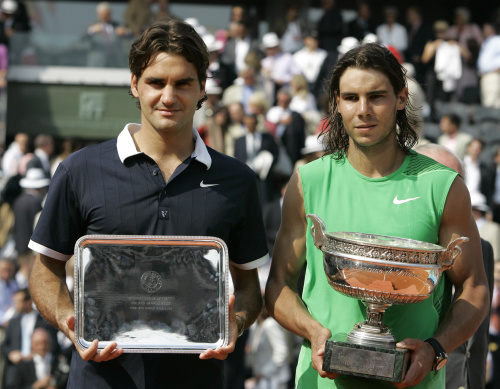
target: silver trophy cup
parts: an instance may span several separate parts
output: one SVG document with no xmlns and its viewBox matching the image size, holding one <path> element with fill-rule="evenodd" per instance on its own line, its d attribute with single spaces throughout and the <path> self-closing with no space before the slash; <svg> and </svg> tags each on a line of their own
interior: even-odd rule
<svg viewBox="0 0 500 389">
<path fill-rule="evenodd" d="M 417 303 L 428 298 L 436 286 L 443 271 L 449 269 L 461 254 L 460 244 L 469 240 L 465 237 L 460 237 L 451 242 L 447 248 L 421 241 L 381 235 L 347 232 L 326 233 L 325 223 L 316 215 L 308 214 L 313 224 L 311 231 L 315 246 L 323 252 L 324 268 L 329 284 L 337 291 L 347 296 L 359 299 L 367 306 L 367 319 L 355 325 L 349 334 L 337 334 L 326 343 L 323 370 L 396 382 L 403 381 L 408 363 L 409 353 L 404 349 L 396 348 L 396 340 L 388 327 L 383 321 L 384 312 L 393 305 Z"/>
</svg>

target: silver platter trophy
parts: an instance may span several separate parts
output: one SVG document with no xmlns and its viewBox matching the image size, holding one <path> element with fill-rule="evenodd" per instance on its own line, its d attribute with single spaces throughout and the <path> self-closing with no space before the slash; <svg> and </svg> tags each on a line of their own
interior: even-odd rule
<svg viewBox="0 0 500 389">
<path fill-rule="evenodd" d="M 199 353 L 207 349 L 227 345 L 228 339 L 228 250 L 222 239 L 211 237 L 97 235 L 88 235 L 79 239 L 75 246 L 75 338 L 77 346 L 85 351 L 94 339 L 99 339 L 99 350 L 105 347 L 114 340 L 126 352 Z"/>
<path fill-rule="evenodd" d="M 356 324 L 349 334 L 336 334 L 326 343 L 323 366 L 324 371 L 339 373 L 395 382 L 401 382 L 404 378 L 409 362 L 409 351 L 395 346 L 397 342 L 387 325 L 383 323 L 384 313 L 390 306 L 415 303 L 422 301 L 428 298 L 436 286 L 443 271 L 449 269 L 461 253 L 460 244 L 469 240 L 465 237 L 460 237 L 451 242 L 447 248 L 425 242 L 388 236 L 348 232 L 326 233 L 325 223 L 316 215 L 308 214 L 313 224 L 311 228 L 315 246 L 323 252 L 324 268 L 329 284 L 337 291 L 347 296 L 359 299 L 367 306 L 367 320 Z"/>
</svg>

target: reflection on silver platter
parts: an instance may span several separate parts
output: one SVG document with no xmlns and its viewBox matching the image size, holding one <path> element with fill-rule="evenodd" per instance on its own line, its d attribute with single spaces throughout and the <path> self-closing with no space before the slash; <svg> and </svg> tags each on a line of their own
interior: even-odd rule
<svg viewBox="0 0 500 389">
<path fill-rule="evenodd" d="M 199 353 L 207 349 L 226 345 L 228 340 L 228 292 L 227 288 L 228 266 L 227 247 L 222 240 L 212 237 L 95 235 L 88 235 L 81 238 L 75 246 L 75 334 L 77 346 L 86 350 L 94 339 L 98 339 L 100 350 L 114 340 L 127 352 Z"/>
</svg>

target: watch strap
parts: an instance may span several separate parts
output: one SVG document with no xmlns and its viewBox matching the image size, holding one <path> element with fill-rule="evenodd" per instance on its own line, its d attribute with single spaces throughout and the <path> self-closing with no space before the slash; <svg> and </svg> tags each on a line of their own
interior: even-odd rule
<svg viewBox="0 0 500 389">
<path fill-rule="evenodd" d="M 433 365 L 432 369 L 434 370 L 438 370 L 438 363 L 442 361 L 443 360 L 447 360 L 448 356 L 446 352 L 440 343 L 434 338 L 428 338 L 424 340 L 424 342 L 428 342 L 433 348 L 435 350 L 436 356 Z"/>
</svg>

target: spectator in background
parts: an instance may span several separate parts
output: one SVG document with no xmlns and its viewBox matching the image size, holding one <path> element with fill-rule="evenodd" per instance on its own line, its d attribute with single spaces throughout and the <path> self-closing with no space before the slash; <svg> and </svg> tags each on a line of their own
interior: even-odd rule
<svg viewBox="0 0 500 389">
<path fill-rule="evenodd" d="M 329 52 L 335 52 L 338 45 L 340 44 L 341 40 L 345 35 L 345 30 L 346 28 L 340 11 L 336 6 L 335 0 L 321 0 L 321 6 L 323 9 L 323 13 L 316 26 L 318 33 L 319 47 Z"/>
<path fill-rule="evenodd" d="M 312 111 L 317 112 L 317 107 L 315 99 L 313 94 L 309 92 L 308 84 L 305 78 L 302 74 L 297 74 L 292 77 L 290 84 L 290 92 L 292 96 L 292 99 L 290 103 L 290 110 L 297 112 L 304 116 L 305 113 Z"/>
<path fill-rule="evenodd" d="M 15 262 L 12 260 L 4 258 L 0 258 L 0 329 L 6 325 L 13 313 L 13 296 L 19 288 L 15 278 Z"/>
<path fill-rule="evenodd" d="M 52 136 L 43 134 L 40 134 L 35 138 L 34 143 L 35 148 L 34 155 L 27 164 L 27 169 L 33 168 L 37 168 L 42 169 L 48 179 L 51 177 L 51 164 L 50 159 L 54 151 L 54 141 Z"/>
<path fill-rule="evenodd" d="M 212 79 L 207 79 L 205 86 L 205 92 L 207 99 L 201 108 L 196 111 L 194 115 L 193 121 L 193 125 L 200 133 L 200 130 L 206 123 L 209 118 L 212 118 L 216 110 L 222 105 L 221 100 L 222 88 Z M 222 146 L 222 139 L 218 140 L 212 139 L 212 143 L 213 142 L 216 149 L 220 149 Z"/>
<path fill-rule="evenodd" d="M 207 117 L 204 125 L 197 129 L 205 144 L 222 153 L 225 153 L 225 137 L 228 130 L 229 122 L 229 116 L 227 108 L 222 105 L 220 105 L 215 108 L 211 117 Z"/>
<path fill-rule="evenodd" d="M 467 146 L 472 139 L 471 135 L 460 131 L 461 120 L 459 116 L 453 113 L 447 113 L 442 116 L 439 124 L 442 134 L 438 139 L 438 144 L 439 144 L 454 152 L 462 161 L 466 153 Z"/>
<path fill-rule="evenodd" d="M 127 27 L 131 29 L 133 35 L 138 36 L 145 30 L 145 28 L 151 24 L 153 18 L 151 10 L 151 5 L 156 0 L 129 0 L 127 6 L 125 13 L 125 23 Z"/>
<path fill-rule="evenodd" d="M 457 86 L 455 96 L 459 101 L 471 104 L 479 102 L 479 95 L 478 78 L 476 65 L 478 57 L 479 50 L 483 40 L 481 31 L 478 25 L 470 22 L 470 11 L 464 7 L 459 7 L 455 9 L 454 18 L 455 24 L 449 28 L 446 34 L 448 39 L 454 40 L 459 43 L 462 63 L 462 75 L 457 81 Z"/>
<path fill-rule="evenodd" d="M 362 0 L 357 2 L 357 17 L 351 21 L 347 25 L 347 36 L 355 37 L 358 41 L 362 41 L 369 33 L 375 33 L 375 27 L 372 22 L 371 15 L 371 11 L 369 3 Z"/>
<path fill-rule="evenodd" d="M 38 328 L 33 331 L 31 338 L 31 353 L 29 357 L 15 366 L 15 370 L 12 388 L 28 388 L 51 389 L 61 389 L 66 388 L 69 367 L 65 359 L 61 356 L 54 357 L 50 352 L 53 342 L 47 330 L 43 328 Z"/>
<path fill-rule="evenodd" d="M 392 46 L 398 50 L 402 55 L 408 47 L 408 38 L 406 28 L 397 22 L 398 14 L 397 8 L 389 6 L 384 9 L 384 18 L 385 22 L 376 28 L 376 34 L 380 43 L 386 46 Z"/>
<path fill-rule="evenodd" d="M 23 2 L 12 0 L 3 0 L 0 6 L 0 43 L 9 47 L 11 38 L 16 33 L 28 33 L 31 29 L 31 23 L 25 6 Z M 26 35 L 22 37 L 20 36 L 21 47 L 23 42 L 28 42 L 29 37 Z M 11 50 L 12 57 L 17 61 L 19 52 Z"/>
<path fill-rule="evenodd" d="M 271 30 L 276 32 L 281 39 L 281 47 L 284 52 L 291 53 L 295 53 L 303 47 L 303 39 L 306 29 L 305 23 L 300 16 L 300 10 L 299 5 L 295 0 L 286 4 L 286 6 L 284 18 L 278 18 L 278 20 Z"/>
<path fill-rule="evenodd" d="M 224 90 L 222 97 L 222 101 L 224 105 L 228 106 L 234 103 L 241 103 L 243 106 L 246 113 L 251 113 L 249 101 L 252 95 L 257 92 L 265 93 L 264 87 L 260 79 L 258 74 L 254 68 L 250 66 L 245 66 L 241 71 L 238 78 L 236 79 L 234 83 Z"/>
<path fill-rule="evenodd" d="M 82 148 L 82 142 L 76 139 L 64 139 L 61 146 L 61 151 L 54 159 L 51 164 L 51 176 L 53 176 L 56 170 L 60 163 L 66 159 L 70 154 Z"/>
<path fill-rule="evenodd" d="M 417 120 L 412 126 L 415 132 L 419 135 L 419 139 L 417 143 L 419 145 L 425 144 L 429 141 L 421 137 L 422 128 L 425 117 L 429 115 L 429 109 L 424 91 L 418 82 L 414 80 L 415 74 L 415 68 L 413 64 L 407 62 L 402 64 L 406 71 L 406 78 L 409 94 L 409 111 L 415 116 Z"/>
<path fill-rule="evenodd" d="M 500 36 L 494 24 L 487 22 L 483 24 L 483 32 L 484 40 L 481 46 L 478 56 L 477 67 L 480 78 L 480 92 L 481 104 L 486 107 L 500 108 Z"/>
<path fill-rule="evenodd" d="M 434 23 L 433 27 L 435 38 L 426 43 L 422 56 L 422 61 L 426 67 L 426 71 L 425 80 L 427 100 L 431 108 L 433 117 L 435 114 L 435 105 L 436 101 L 450 101 L 453 96 L 458 78 L 460 78 L 462 73 L 462 65 L 460 51 L 457 42 L 447 39 L 447 33 L 449 26 L 447 22 L 443 20 L 439 20 Z M 432 119 L 440 119 L 434 117 Z"/>
<path fill-rule="evenodd" d="M 473 193 L 479 193 L 483 194 L 487 193 L 488 167 L 480 158 L 484 145 L 483 140 L 474 137 L 468 144 L 466 148 L 466 154 L 464 157 L 464 166 L 467 174 L 464 178 L 467 187 L 472 196 Z"/>
<path fill-rule="evenodd" d="M 261 60 L 261 74 L 263 81 L 265 90 L 268 96 L 272 96 L 271 101 L 274 102 L 277 90 L 283 87 L 288 87 L 291 79 L 295 74 L 300 74 L 300 70 L 293 60 L 292 54 L 283 52 L 281 48 L 281 42 L 277 34 L 273 32 L 269 32 L 264 35 L 262 39 L 262 43 L 266 53 L 266 57 Z"/>
<path fill-rule="evenodd" d="M 35 257 L 34 252 L 30 251 L 23 254 L 17 256 L 17 270 L 15 274 L 15 278 L 18 285 L 20 289 L 29 288 L 29 277 L 34 263 Z"/>
<path fill-rule="evenodd" d="M 268 112 L 266 116 L 268 122 L 274 126 L 274 133 L 275 137 L 284 148 L 291 162 L 292 166 L 301 158 L 301 150 L 304 146 L 305 140 L 305 121 L 301 114 L 290 109 L 290 105 L 292 98 L 291 93 L 285 88 L 281 88 L 277 94 L 277 103 Z"/>
<path fill-rule="evenodd" d="M 221 78 L 220 59 L 220 52 L 224 46 L 224 43 L 216 38 L 213 34 L 206 34 L 202 37 L 206 45 L 210 55 L 210 62 L 208 70 L 208 75 L 210 79 L 214 80 L 217 85 L 220 86 L 222 82 Z"/>
<path fill-rule="evenodd" d="M 422 85 L 425 81 L 425 66 L 421 59 L 426 43 L 432 39 L 432 28 L 427 23 L 423 21 L 421 11 L 418 6 L 413 5 L 408 8 L 406 12 L 406 19 L 408 23 L 408 45 L 404 55 L 405 59 L 415 67 L 415 73 L 414 77 L 417 82 Z"/>
<path fill-rule="evenodd" d="M 87 28 L 87 36 L 91 44 L 91 47 L 88 55 L 87 62 L 88 66 L 95 67 L 120 67 L 123 65 L 120 53 L 120 38 L 132 34 L 132 30 L 120 25 L 116 21 L 112 20 L 112 16 L 111 5 L 107 2 L 102 2 L 97 4 L 96 11 L 98 21 Z"/>
<path fill-rule="evenodd" d="M 250 341 L 250 345 L 249 358 L 254 379 L 254 389 L 284 389 L 288 388 L 288 381 L 291 376 L 289 361 L 292 351 L 290 347 L 289 335 L 286 330 L 279 325 L 276 320 L 269 316 L 265 307 L 263 307 Z"/>
<path fill-rule="evenodd" d="M 59 351 L 59 346 L 57 340 L 57 331 L 45 321 L 41 315 L 33 308 L 33 302 L 28 289 L 21 289 L 16 292 L 13 298 L 15 307 L 15 315 L 9 322 L 5 331 L 5 338 L 1 348 L 2 353 L 8 360 L 5 371 L 5 383 L 6 389 L 16 389 L 15 382 L 16 366 L 24 359 L 28 358 L 31 353 L 31 336 L 36 328 L 42 328 L 48 331 L 51 341 L 51 348 L 49 349 L 54 359 Z"/>
<path fill-rule="evenodd" d="M 259 51 L 259 45 L 258 40 L 252 38 L 249 32 L 247 24 L 242 21 L 234 21 L 230 23 L 228 31 L 228 36 L 220 58 L 221 70 L 221 86 L 224 90 L 233 83 L 237 76 L 245 66 L 245 58 L 250 51 Z"/>
<path fill-rule="evenodd" d="M 19 164 L 22 157 L 28 152 L 29 148 L 29 135 L 25 133 L 17 133 L 13 141 L 3 155 L 2 160 L 2 169 L 4 177 L 10 177 L 19 174 Z"/>
<path fill-rule="evenodd" d="M 481 237 L 489 242 L 493 246 L 494 261 L 500 261 L 500 224 L 493 221 L 488 220 L 487 215 L 491 213 L 491 211 L 486 202 L 486 198 L 482 193 L 476 192 L 471 192 L 471 199 L 472 213 L 477 225 Z"/>
<path fill-rule="evenodd" d="M 303 39 L 304 47 L 292 55 L 294 62 L 306 79 L 308 84 L 309 90 L 313 92 L 317 96 L 315 88 L 320 70 L 328 54 L 327 51 L 318 47 L 317 30 L 309 30 L 305 35 Z"/>
<path fill-rule="evenodd" d="M 50 183 L 50 178 L 47 178 L 44 171 L 39 168 L 29 168 L 25 177 L 20 180 L 20 185 L 23 191 L 16 199 L 13 204 L 14 220 L 14 237 L 17 256 L 31 251 L 28 247 L 29 239 L 33 233 L 35 224 L 35 219 L 37 215 L 42 209 L 42 203 L 48 187 Z"/>
<path fill-rule="evenodd" d="M 257 183 L 261 204 L 265 204 L 272 200 L 274 196 L 271 168 L 278 158 L 278 146 L 272 135 L 266 132 L 261 132 L 257 131 L 258 121 L 256 115 L 245 115 L 243 119 L 245 131 L 245 135 L 236 139 L 234 146 L 234 156 L 252 168 L 256 174 Z"/>
<path fill-rule="evenodd" d="M 225 137 L 224 142 L 225 154 L 232 156 L 234 156 L 234 143 L 236 139 L 244 135 L 245 135 L 245 128 L 243 123 L 243 119 L 245 115 L 244 107 L 243 107 L 242 103 L 236 102 L 227 106 L 229 115 L 229 125 Z"/>
</svg>

